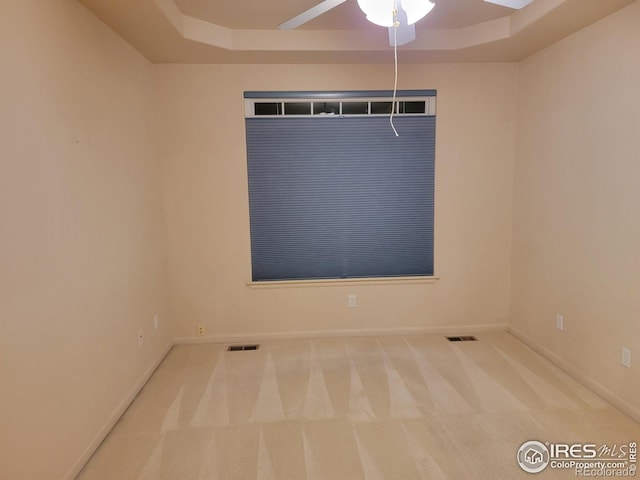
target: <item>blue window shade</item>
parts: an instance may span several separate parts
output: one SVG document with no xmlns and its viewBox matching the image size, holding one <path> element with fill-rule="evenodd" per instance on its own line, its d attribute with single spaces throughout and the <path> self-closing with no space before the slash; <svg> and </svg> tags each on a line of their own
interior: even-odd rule
<svg viewBox="0 0 640 480">
<path fill-rule="evenodd" d="M 246 118 L 248 161 L 252 268 L 253 281 L 411 276 L 433 275 L 433 248 L 435 116 L 398 116 L 393 120 L 400 135 L 395 137 L 390 127 L 388 117 L 328 118 Z"/>
</svg>

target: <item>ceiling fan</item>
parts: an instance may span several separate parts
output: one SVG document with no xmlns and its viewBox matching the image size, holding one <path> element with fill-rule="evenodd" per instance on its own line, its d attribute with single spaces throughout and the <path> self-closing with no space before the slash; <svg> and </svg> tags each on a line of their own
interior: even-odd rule
<svg viewBox="0 0 640 480">
<path fill-rule="evenodd" d="M 365 13 L 367 20 L 375 24 L 389 28 L 389 40 L 391 46 L 407 44 L 415 39 L 415 23 L 428 14 L 435 5 L 430 0 L 357 0 L 360 9 Z M 285 30 L 294 29 L 303 24 L 308 22 L 334 8 L 346 2 L 348 0 L 322 0 L 324 1 L 279 25 L 279 29 Z M 534 0 L 483 0 L 487 2 L 515 9 L 521 9 Z"/>
</svg>

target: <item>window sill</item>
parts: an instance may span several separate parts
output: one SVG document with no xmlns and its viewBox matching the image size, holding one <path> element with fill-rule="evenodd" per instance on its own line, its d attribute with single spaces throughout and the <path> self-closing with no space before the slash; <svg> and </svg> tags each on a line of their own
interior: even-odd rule
<svg viewBox="0 0 640 480">
<path fill-rule="evenodd" d="M 247 286 L 260 289 L 265 288 L 287 288 L 324 286 L 328 287 L 349 286 L 393 285 L 418 284 L 430 284 L 435 283 L 439 280 L 440 276 L 412 276 L 408 277 L 369 278 L 331 279 L 303 280 L 262 281 L 252 282 L 248 282 Z"/>
</svg>

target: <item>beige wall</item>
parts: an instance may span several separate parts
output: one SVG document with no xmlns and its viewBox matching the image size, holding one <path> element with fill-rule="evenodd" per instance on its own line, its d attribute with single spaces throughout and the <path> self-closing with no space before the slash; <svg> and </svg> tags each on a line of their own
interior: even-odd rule
<svg viewBox="0 0 640 480">
<path fill-rule="evenodd" d="M 60 479 L 75 472 L 146 374 L 164 352 L 171 338 L 165 302 L 164 232 L 153 126 L 152 66 L 74 0 L 9 0 L 0 2 L 0 270 L 0 479 L 15 480 Z M 153 336 L 152 319 L 155 312 L 160 315 L 161 327 Z M 141 349 L 137 343 L 137 330 L 144 329 L 145 339 Z"/>
<path fill-rule="evenodd" d="M 197 323 L 205 323 L 211 339 L 384 331 L 471 331 L 510 324 L 514 331 L 593 385 L 621 400 L 632 412 L 640 395 L 639 375 L 618 365 L 622 344 L 639 352 L 640 228 L 638 216 L 640 168 L 637 134 L 640 75 L 640 2 L 519 64 L 400 65 L 400 88 L 434 88 L 438 90 L 436 173 L 436 283 L 254 289 L 245 285 L 251 277 L 242 91 L 247 90 L 321 90 L 388 89 L 393 82 L 391 65 L 337 66 L 332 65 L 260 66 L 151 65 L 73 0 L 5 0 L 0 9 L 0 163 L 0 479 L 55 479 L 73 475 L 164 352 L 172 337 L 194 337 Z M 555 331 L 555 313 L 565 316 L 565 332 Z M 358 308 L 348 309 L 346 300 L 349 293 L 358 294 Z M 160 330 L 153 336 L 152 317 L 160 314 Z M 142 348 L 136 344 L 139 328 L 146 334 Z"/>
<path fill-rule="evenodd" d="M 245 285 L 251 279 L 243 90 L 324 90 L 389 89 L 393 84 L 392 57 L 387 65 L 368 66 L 304 65 L 225 66 L 203 65 L 156 65 L 156 92 L 162 106 L 158 123 L 165 178 L 165 204 L 168 228 L 168 258 L 174 337 L 194 337 L 197 323 L 206 323 L 209 335 L 218 338 L 241 336 L 251 339 L 282 333 L 312 334 L 318 332 L 437 329 L 469 331 L 485 326 L 507 326 L 509 301 L 510 249 L 516 80 L 516 64 L 400 66 L 399 88 L 409 89 L 431 88 L 438 89 L 435 220 L 435 271 L 441 278 L 437 283 L 424 285 L 344 286 L 267 289 L 252 289 Z M 358 308 L 347 308 L 347 294 L 358 295 Z"/>
<path fill-rule="evenodd" d="M 519 333 L 603 393 L 612 393 L 627 410 L 640 419 L 640 371 L 637 364 L 640 359 L 640 149 L 639 145 L 640 79 L 640 1 L 629 7 L 527 59 L 519 66 L 519 90 L 515 190 L 511 325 Z M 623 345 L 633 350 L 632 369 L 621 367 L 621 349 Z M 564 315 L 565 328 L 562 334 L 555 329 L 556 313 Z"/>
</svg>

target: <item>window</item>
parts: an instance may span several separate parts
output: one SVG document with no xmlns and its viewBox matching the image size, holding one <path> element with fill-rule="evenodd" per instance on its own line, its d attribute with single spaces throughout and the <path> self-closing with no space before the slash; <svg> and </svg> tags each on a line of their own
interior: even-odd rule
<svg viewBox="0 0 640 480">
<path fill-rule="evenodd" d="M 433 275 L 434 160 L 435 152 L 435 91 L 398 91 L 394 120 L 399 136 L 394 135 L 389 122 L 392 105 L 391 92 L 380 92 L 245 92 L 252 268 L 252 281 L 429 276 Z"/>
</svg>

